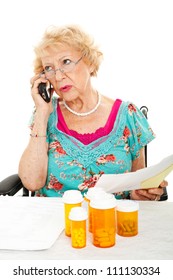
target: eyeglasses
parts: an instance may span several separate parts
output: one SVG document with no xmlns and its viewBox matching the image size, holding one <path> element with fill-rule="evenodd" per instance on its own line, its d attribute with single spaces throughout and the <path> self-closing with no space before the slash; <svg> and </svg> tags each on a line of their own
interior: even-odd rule
<svg viewBox="0 0 173 280">
<path fill-rule="evenodd" d="M 40 76 L 44 74 L 48 80 L 49 79 L 54 78 L 56 74 L 56 71 L 60 71 L 62 73 L 68 73 L 74 70 L 75 66 L 80 62 L 83 57 L 83 56 L 81 57 L 75 62 L 69 59 L 63 59 L 59 61 L 60 67 L 56 69 L 54 69 L 50 66 L 46 66 L 44 70 L 40 74 Z"/>
</svg>

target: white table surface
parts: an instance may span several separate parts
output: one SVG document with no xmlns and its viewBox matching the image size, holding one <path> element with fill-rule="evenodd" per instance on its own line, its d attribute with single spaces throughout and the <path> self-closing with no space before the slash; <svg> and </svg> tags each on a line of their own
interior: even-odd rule
<svg viewBox="0 0 173 280">
<path fill-rule="evenodd" d="M 141 260 L 145 259 L 148 260 L 173 260 L 173 202 L 164 201 L 162 202 L 140 202 L 139 219 L 139 233 L 137 236 L 128 238 L 124 237 L 116 236 L 116 246 L 109 248 L 98 248 L 92 245 L 92 235 L 88 232 L 87 239 L 87 246 L 82 249 L 75 249 L 71 247 L 71 239 L 65 236 L 63 231 L 52 247 L 46 250 L 34 251 L 22 251 L 4 250 L 0 250 L 0 259 L 3 260 L 25 260 L 29 259 L 36 260 L 57 260 L 55 259 L 64 260 L 76 260 L 95 259 L 99 260 L 101 259 L 106 260 L 110 259 L 121 260 L 134 260 L 132 259 Z"/>
</svg>

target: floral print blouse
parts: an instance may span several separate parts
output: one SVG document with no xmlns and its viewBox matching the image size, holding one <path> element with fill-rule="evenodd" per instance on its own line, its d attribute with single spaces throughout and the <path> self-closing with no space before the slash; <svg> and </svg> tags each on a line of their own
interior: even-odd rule
<svg viewBox="0 0 173 280">
<path fill-rule="evenodd" d="M 57 127 L 58 118 L 57 111 L 58 100 L 55 96 L 52 100 L 54 109 L 49 118 L 47 130 L 47 141 L 49 145 L 48 150 L 48 169 L 47 180 L 45 186 L 36 192 L 36 196 L 61 197 L 65 191 L 70 189 L 79 190 L 84 194 L 89 188 L 94 187 L 97 181 L 102 174 L 115 174 L 129 172 L 131 171 L 132 161 L 138 158 L 140 149 L 149 143 L 154 137 L 153 132 L 149 125 L 147 120 L 140 110 L 133 104 L 122 101 L 112 130 L 109 134 L 94 141 L 87 145 L 85 145 L 75 138 L 61 131 Z M 129 192 L 124 192 L 120 193 L 115 193 L 115 198 L 124 198 L 128 197 Z"/>
</svg>

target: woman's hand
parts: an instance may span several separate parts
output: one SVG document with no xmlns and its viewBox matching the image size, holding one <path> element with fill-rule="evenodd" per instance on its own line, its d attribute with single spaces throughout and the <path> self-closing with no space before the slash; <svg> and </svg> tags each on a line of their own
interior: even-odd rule
<svg viewBox="0 0 173 280">
<path fill-rule="evenodd" d="M 30 81 L 31 85 L 31 94 L 35 104 L 37 111 L 40 109 L 40 111 L 45 112 L 45 114 L 49 114 L 48 115 L 53 111 L 52 102 L 46 103 L 44 100 L 40 95 L 38 91 L 38 87 L 40 83 L 46 83 L 48 82 L 44 75 L 34 75 L 36 76 L 32 77 Z M 52 96 L 52 93 L 51 94 Z"/>
<path fill-rule="evenodd" d="M 163 187 L 164 188 L 168 186 L 168 182 L 164 180 L 159 186 L 158 188 L 154 188 L 146 189 L 135 190 L 131 192 L 131 199 L 136 200 L 151 200 L 156 201 L 160 200 L 161 195 L 164 193 Z"/>
</svg>

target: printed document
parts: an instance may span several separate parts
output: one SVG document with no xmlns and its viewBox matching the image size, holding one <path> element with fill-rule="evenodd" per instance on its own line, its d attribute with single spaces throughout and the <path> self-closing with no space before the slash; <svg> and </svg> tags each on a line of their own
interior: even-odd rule
<svg viewBox="0 0 173 280">
<path fill-rule="evenodd" d="M 149 167 L 148 167 L 132 172 L 120 174 L 104 174 L 101 176 L 96 184 L 96 188 L 97 187 L 103 188 L 106 191 L 112 193 L 126 191 L 130 190 L 141 189 L 154 188 L 159 187 L 159 185 L 167 176 L 173 169 L 173 155 L 170 155 L 158 163 Z"/>
</svg>

